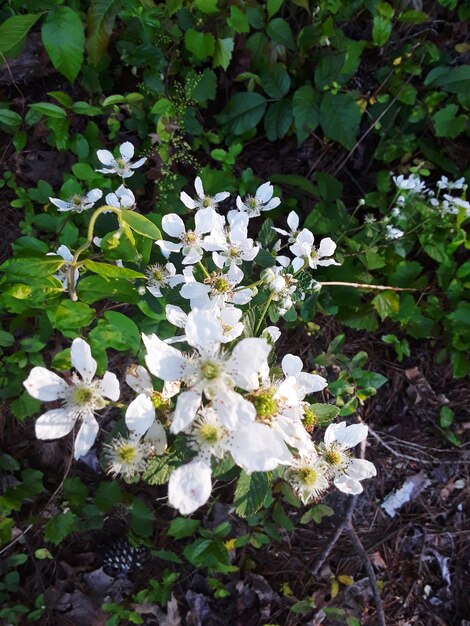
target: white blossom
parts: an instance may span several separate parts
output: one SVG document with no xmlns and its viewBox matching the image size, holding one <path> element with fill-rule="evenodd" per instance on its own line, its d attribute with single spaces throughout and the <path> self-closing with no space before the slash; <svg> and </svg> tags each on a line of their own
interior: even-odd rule
<svg viewBox="0 0 470 626">
<path fill-rule="evenodd" d="M 161 288 L 166 287 L 173 287 L 184 282 L 184 276 L 176 274 L 176 268 L 171 262 L 164 265 L 156 263 L 147 267 L 145 271 L 147 277 L 146 286 L 148 290 L 153 296 L 158 298 L 162 296 Z"/>
<path fill-rule="evenodd" d="M 163 217 L 162 222 L 162 229 L 169 235 L 179 240 L 179 244 L 164 240 L 159 240 L 155 243 L 160 246 L 162 253 L 167 257 L 173 252 L 182 252 L 184 257 L 183 264 L 194 264 L 200 261 L 203 256 L 204 250 L 212 250 L 214 245 L 209 242 L 206 243 L 203 236 L 208 233 L 213 229 L 213 220 L 207 219 L 207 215 L 200 211 L 195 214 L 195 226 L 194 230 L 187 230 L 181 217 L 176 214 L 168 214 Z"/>
<path fill-rule="evenodd" d="M 121 184 L 114 192 L 107 194 L 105 200 L 107 205 L 111 206 L 118 209 L 131 209 L 135 207 L 136 200 L 134 195 L 132 191 L 128 188 Z"/>
<path fill-rule="evenodd" d="M 93 207 L 98 200 L 102 197 L 103 193 L 100 189 L 94 188 L 85 195 L 75 194 L 65 201 L 57 198 L 49 198 L 50 202 L 54 204 L 58 209 L 58 210 L 63 212 L 68 211 L 80 213 Z"/>
<path fill-rule="evenodd" d="M 137 433 L 131 433 L 127 438 L 120 435 L 114 437 L 110 443 L 104 445 L 104 459 L 106 467 L 106 471 L 115 477 L 120 475 L 126 480 L 131 480 L 146 469 L 148 457 L 151 450 L 150 444 L 146 441 L 141 439 L 141 436 Z"/>
<path fill-rule="evenodd" d="M 241 305 L 249 303 L 255 294 L 250 288 L 238 288 L 244 277 L 242 270 L 236 265 L 232 265 L 227 273 L 220 272 L 216 272 L 205 279 L 203 283 L 195 281 L 188 281 L 182 287 L 180 292 L 182 297 L 190 300 L 191 309 L 208 309 L 217 307 L 221 309 L 228 305 Z"/>
<path fill-rule="evenodd" d="M 97 153 L 98 160 L 106 167 L 95 171 L 107 174 L 117 174 L 123 179 L 131 177 L 135 172 L 133 171 L 143 165 L 147 159 L 145 157 L 141 158 L 135 162 L 130 161 L 134 155 L 134 147 L 130 142 L 126 142 L 120 145 L 119 150 L 120 156 L 116 159 L 111 152 L 107 150 L 98 150 Z"/>
<path fill-rule="evenodd" d="M 23 384 L 30 395 L 39 400 L 48 402 L 60 400 L 63 405 L 59 408 L 51 409 L 37 419 L 35 427 L 37 437 L 44 440 L 55 439 L 65 436 L 72 430 L 76 422 L 80 419 L 81 425 L 75 440 L 74 453 L 75 459 L 79 459 L 89 451 L 95 440 L 99 430 L 98 424 L 94 416 L 94 412 L 105 407 L 106 403 L 104 397 L 116 402 L 119 398 L 119 383 L 115 375 L 109 372 L 105 373 L 102 380 L 94 380 L 97 364 L 91 354 L 90 346 L 84 340 L 77 338 L 72 342 L 71 351 L 71 361 L 78 374 L 72 374 L 70 382 L 66 382 L 56 374 L 43 367 L 34 367 Z"/>
<path fill-rule="evenodd" d="M 181 192 L 180 199 L 186 207 L 192 210 L 196 209 L 200 215 L 200 219 L 204 219 L 204 221 L 210 224 L 210 230 L 216 228 L 220 229 L 224 222 L 224 218 L 217 213 L 218 204 L 229 197 L 230 193 L 225 191 L 219 193 L 214 196 L 209 196 L 205 193 L 202 182 L 201 177 L 196 177 L 194 185 L 197 197 L 196 199 L 192 199 L 185 191 Z"/>
<path fill-rule="evenodd" d="M 388 239 L 397 239 L 401 238 L 404 234 L 404 231 L 392 225 L 388 224 L 387 226 L 386 224 L 386 232 L 385 237 Z"/>
<path fill-rule="evenodd" d="M 318 266 L 341 265 L 333 259 L 326 257 L 331 257 L 334 253 L 336 249 L 336 243 L 329 237 L 321 239 L 318 249 L 314 246 L 314 237 L 311 231 L 304 229 L 298 235 L 294 244 L 289 248 L 296 257 L 292 264 L 294 271 L 300 270 L 303 266 L 305 261 L 313 270 Z"/>
<path fill-rule="evenodd" d="M 364 491 L 360 481 L 376 475 L 376 469 L 372 463 L 363 459 L 354 458 L 349 451 L 367 437 L 368 429 L 365 424 L 355 424 L 348 426 L 345 421 L 335 424 L 330 424 L 326 430 L 324 437 L 324 443 L 321 450 L 322 459 L 328 467 L 328 472 L 332 475 L 335 486 L 344 493 L 357 494 Z"/>
<path fill-rule="evenodd" d="M 295 243 L 296 239 L 299 234 L 299 219 L 298 214 L 291 210 L 287 218 L 287 223 L 290 229 L 289 231 L 275 227 L 271 227 L 280 234 L 288 237 L 288 243 Z"/>
<path fill-rule="evenodd" d="M 419 176 L 412 173 L 408 178 L 403 175 L 395 176 L 392 177 L 393 181 L 398 189 L 411 192 L 413 194 L 421 193 L 425 191 L 426 187 L 425 182 L 421 180 Z"/>
<path fill-rule="evenodd" d="M 236 203 L 238 210 L 247 214 L 250 219 L 256 217 L 260 216 L 262 211 L 272 210 L 281 204 L 281 198 L 273 197 L 274 191 L 272 184 L 269 181 L 259 186 L 254 196 L 247 196 L 242 200 L 240 196 L 237 196 Z"/>
<path fill-rule="evenodd" d="M 68 288 L 68 275 L 69 267 L 67 263 L 66 265 L 60 268 L 53 276 L 60 281 L 64 290 Z M 47 256 L 53 255 L 55 254 L 61 257 L 68 262 L 72 262 L 73 258 L 73 255 L 67 246 L 61 244 L 55 253 L 47 253 Z M 73 276 L 74 286 L 76 285 L 79 277 L 79 273 L 78 269 L 73 269 Z"/>
<path fill-rule="evenodd" d="M 322 496 L 329 486 L 327 467 L 311 445 L 310 450 L 302 451 L 300 455 L 294 458 L 292 464 L 285 473 L 284 477 L 304 504 L 317 499 Z"/>
</svg>

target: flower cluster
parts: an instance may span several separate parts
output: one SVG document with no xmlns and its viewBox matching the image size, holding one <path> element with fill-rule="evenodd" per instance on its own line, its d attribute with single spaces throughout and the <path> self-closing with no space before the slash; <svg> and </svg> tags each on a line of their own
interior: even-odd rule
<svg viewBox="0 0 470 626">
<path fill-rule="evenodd" d="M 351 450 L 368 435 L 366 425 L 330 424 L 321 443 L 311 438 L 315 414 L 307 398 L 325 389 L 327 381 L 319 374 L 304 372 L 301 358 L 292 354 L 284 355 L 280 369 L 270 367 L 280 330 L 274 326 L 263 328 L 265 315 L 274 320 L 294 309 L 315 283 L 311 273 L 330 265 L 340 265 L 333 257 L 337 245 L 327 236 L 316 245 L 312 232 L 300 226 L 299 216 L 292 211 L 287 218 L 287 229 L 268 226 L 269 245 L 250 236 L 251 220 L 281 204 L 270 182 L 262 184 L 253 196 L 236 198 L 236 208 L 225 213 L 222 204 L 230 195 L 226 192 L 208 195 L 199 176 L 195 181 L 195 198 L 183 191 L 179 199 L 191 212 L 188 226 L 178 214 L 166 214 L 162 220 L 163 238 L 156 240 L 154 259 L 144 270 L 147 279 L 134 287 L 143 298 L 147 292 L 164 301 L 171 293 L 171 303 L 165 306 L 166 318 L 175 329 L 175 336 L 163 339 L 158 333 L 142 334 L 145 364 L 129 366 L 125 380 L 137 395 L 125 409 L 125 424 L 130 434 L 118 436 L 104 446 L 103 459 L 109 473 L 134 481 L 146 470 L 151 459 L 172 454 L 177 447 L 182 461 L 172 472 L 168 483 L 169 503 L 183 514 L 190 514 L 209 500 L 212 489 L 212 469 L 223 460 L 230 460 L 247 473 L 278 470 L 304 503 L 321 496 L 332 484 L 345 493 L 360 493 L 361 481 L 376 474 L 373 464 L 354 457 Z M 24 384 L 31 396 L 44 401 L 59 401 L 62 406 L 49 410 L 36 421 L 36 432 L 39 439 L 53 439 L 67 435 L 80 422 L 74 450 L 76 460 L 84 456 L 93 445 L 100 429 L 94 414 L 119 398 L 119 384 L 115 375 L 106 371 L 102 381 L 94 378 L 97 366 L 88 344 L 80 338 L 72 341 L 71 362 L 76 371 L 67 381 L 44 368 L 34 367 Z M 102 212 L 111 206 L 119 218 L 120 212 L 135 207 L 135 198 L 123 183 L 145 159 L 132 163 L 134 148 L 128 143 L 120 145 L 118 159 L 105 150 L 98 151 L 98 158 L 106 167 L 99 171 L 120 176 L 122 185 L 108 195 Z M 93 199 L 102 197 L 94 190 L 75 204 L 85 210 Z M 69 273 L 59 279 L 77 281 L 78 275 Z M 70 262 L 71 252 L 60 250 L 65 262 Z"/>
</svg>

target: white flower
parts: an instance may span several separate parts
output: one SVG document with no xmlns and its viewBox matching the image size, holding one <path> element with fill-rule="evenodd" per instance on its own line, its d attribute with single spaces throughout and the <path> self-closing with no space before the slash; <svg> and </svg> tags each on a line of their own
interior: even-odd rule
<svg viewBox="0 0 470 626">
<path fill-rule="evenodd" d="M 149 443 L 141 440 L 141 436 L 137 433 L 132 433 L 126 438 L 121 435 L 114 437 L 110 443 L 103 446 L 105 450 L 104 456 L 106 468 L 106 471 L 116 477 L 120 474 L 126 480 L 130 480 L 142 472 L 146 469 L 148 455 L 151 451 L 151 447 Z"/>
<path fill-rule="evenodd" d="M 254 244 L 253 239 L 247 237 L 248 219 L 244 220 L 238 219 L 231 217 L 230 227 L 225 233 L 221 231 L 216 230 L 206 238 L 205 243 L 212 242 L 218 249 L 211 254 L 215 265 L 221 269 L 226 266 L 241 265 L 243 261 L 252 261 L 258 253 L 260 248 Z M 237 216 L 243 217 L 247 214 L 237 214 Z"/>
<path fill-rule="evenodd" d="M 221 338 L 221 343 L 229 343 L 241 335 L 244 330 L 244 324 L 240 322 L 243 312 L 238 308 L 229 306 L 222 309 L 210 307 L 211 313 L 218 319 L 222 326 L 223 332 L 223 338 Z M 188 318 L 187 314 L 179 307 L 175 305 L 166 305 L 165 311 L 168 321 L 177 327 L 184 329 L 186 325 Z M 166 340 L 167 343 L 178 343 L 186 340 L 186 335 L 177 335 Z"/>
<path fill-rule="evenodd" d="M 206 503 L 210 496 L 212 488 L 211 477 L 211 467 L 207 463 L 196 458 L 189 463 L 179 467 L 171 474 L 168 487 L 168 501 L 170 505 L 175 508 L 183 515 L 189 515 Z"/>
<path fill-rule="evenodd" d="M 169 214 L 164 216 L 162 220 L 162 228 L 169 236 L 179 239 L 179 243 L 175 243 L 163 240 L 155 241 L 160 247 L 163 255 L 167 257 L 173 252 L 182 252 L 184 257 L 183 264 L 195 264 L 201 260 L 205 250 L 211 250 L 211 244 L 204 242 L 203 235 L 210 232 L 213 229 L 212 220 L 208 220 L 206 215 L 202 211 L 198 211 L 195 216 L 195 226 L 194 230 L 187 230 L 181 217 L 176 214 Z"/>
<path fill-rule="evenodd" d="M 389 224 L 387 225 L 386 226 L 386 233 L 385 235 L 386 239 L 397 239 L 401 238 L 404 234 L 404 231 L 400 230 L 400 229 Z"/>
<path fill-rule="evenodd" d="M 146 284 L 148 291 L 155 297 L 162 297 L 161 288 L 164 287 L 172 287 L 179 284 L 184 281 L 184 277 L 181 275 L 177 275 L 175 266 L 171 263 L 163 265 L 156 263 L 148 267 L 145 272 L 148 278 Z"/>
<path fill-rule="evenodd" d="M 258 374 L 267 358 L 271 348 L 266 340 L 257 338 L 249 338 L 241 340 L 229 355 L 221 349 L 223 330 L 221 324 L 210 311 L 202 311 L 196 310 L 189 313 L 185 330 L 187 343 L 196 350 L 190 357 L 162 341 L 156 335 L 142 336 L 147 349 L 146 363 L 151 373 L 165 381 L 183 381 L 189 389 L 179 394 L 170 430 L 175 434 L 187 428 L 195 418 L 201 404 L 203 395 L 212 402 L 224 426 L 231 430 L 254 420 L 255 412 L 254 406 L 234 390 L 235 386 L 250 392 L 259 386 Z"/>
<path fill-rule="evenodd" d="M 100 189 L 95 188 L 90 191 L 84 196 L 79 194 L 75 194 L 66 201 L 56 198 L 49 197 L 49 199 L 56 207 L 57 205 L 59 211 L 70 211 L 80 213 L 93 207 L 96 202 L 102 197 L 103 193 Z"/>
<path fill-rule="evenodd" d="M 69 266 L 65 265 L 57 271 L 54 277 L 58 279 L 61 283 L 64 289 L 68 289 L 68 272 Z M 55 254 L 62 257 L 65 261 L 70 262 L 73 260 L 73 256 L 71 252 L 67 246 L 62 245 L 57 249 L 56 253 L 47 253 L 47 256 L 53 255 Z M 79 277 L 79 273 L 78 269 L 74 269 L 73 278 L 74 282 L 74 286 L 76 285 Z"/>
<path fill-rule="evenodd" d="M 130 209 L 135 207 L 135 197 L 132 191 L 128 188 L 121 184 L 116 191 L 111 193 L 107 194 L 105 200 L 107 205 L 111 206 L 118 209 Z"/>
<path fill-rule="evenodd" d="M 259 186 L 254 196 L 247 196 L 243 201 L 240 196 L 237 196 L 236 203 L 238 210 L 242 212 L 246 212 L 250 219 L 256 217 L 260 216 L 261 212 L 273 209 L 280 205 L 281 201 L 280 198 L 273 197 L 274 190 L 270 182 L 267 182 Z"/>
<path fill-rule="evenodd" d="M 196 200 L 192 199 L 185 191 L 181 192 L 180 199 L 186 207 L 192 210 L 210 209 L 215 210 L 220 202 L 222 202 L 230 196 L 230 192 L 221 192 L 212 197 L 207 195 L 204 190 L 201 178 L 198 176 L 195 180 L 194 185 L 197 196 Z"/>
<path fill-rule="evenodd" d="M 168 386 L 163 388 L 162 392 L 155 391 L 149 374 L 143 366 L 133 365 L 126 370 L 126 383 L 139 394 L 129 405 L 126 411 L 125 420 L 127 428 L 141 436 L 146 434 L 146 439 L 150 439 L 155 450 L 156 454 L 163 454 L 167 444 L 166 432 L 160 420 L 156 419 L 157 412 L 160 415 L 169 412 L 169 398 L 180 390 Z"/>
<path fill-rule="evenodd" d="M 307 229 L 303 229 L 297 237 L 295 243 L 289 248 L 296 258 L 292 264 L 295 272 L 301 269 L 305 260 L 313 270 L 318 266 L 341 265 L 333 259 L 327 258 L 334 254 L 336 247 L 336 243 L 329 237 L 321 239 L 318 249 L 314 246 L 314 237 L 311 231 Z"/>
<path fill-rule="evenodd" d="M 393 181 L 398 189 L 403 190 L 409 191 L 413 194 L 421 193 L 426 189 L 425 182 L 421 180 L 419 176 L 412 173 L 407 179 L 404 175 L 394 176 L 392 177 Z"/>
<path fill-rule="evenodd" d="M 349 449 L 354 447 L 367 437 L 368 429 L 366 425 L 360 424 L 355 424 L 347 426 L 345 421 L 335 424 L 330 424 L 326 430 L 324 437 L 324 444 L 322 448 L 322 458 L 333 478 L 335 486 L 344 493 L 357 494 L 363 491 L 360 481 L 376 475 L 376 470 L 373 464 L 366 460 L 355 458 L 349 453 Z"/>
<path fill-rule="evenodd" d="M 463 199 L 449 195 L 450 194 L 444 194 L 445 201 L 449 204 L 447 204 L 445 212 L 455 214 L 457 214 L 462 207 L 466 212 L 466 215 L 469 216 L 470 214 L 470 203 Z"/>
<path fill-rule="evenodd" d="M 55 439 L 65 436 L 72 430 L 78 419 L 82 422 L 75 441 L 74 454 L 75 459 L 79 459 L 89 451 L 93 444 L 98 433 L 99 427 L 94 415 L 95 411 L 103 408 L 106 404 L 104 397 L 116 402 L 119 398 L 119 383 L 114 373 L 106 372 L 102 380 L 94 380 L 97 364 L 91 355 L 91 351 L 88 343 L 78 337 L 72 342 L 71 351 L 71 363 L 80 375 L 72 374 L 70 384 L 44 367 L 34 367 L 23 384 L 30 395 L 39 400 L 48 402 L 62 400 L 62 407 L 50 410 L 45 413 L 36 420 L 36 437 L 43 440 Z"/>
<path fill-rule="evenodd" d="M 236 265 L 232 265 L 227 273 L 214 273 L 206 279 L 203 284 L 196 281 L 188 281 L 182 287 L 180 293 L 183 298 L 190 300 L 191 309 L 208 309 L 216 307 L 220 309 L 224 308 L 227 304 L 241 305 L 246 304 L 251 301 L 254 295 L 253 291 L 249 288 L 239 289 L 236 287 L 240 284 L 244 277 L 242 270 Z"/>
<path fill-rule="evenodd" d="M 292 465 L 286 472 L 284 477 L 304 504 L 317 499 L 329 488 L 329 482 L 327 476 L 327 468 L 313 448 L 312 445 L 310 450 L 301 453 L 300 456 L 294 458 Z"/>
<path fill-rule="evenodd" d="M 144 164 L 147 159 L 144 157 L 133 163 L 130 161 L 134 155 L 134 146 L 129 142 L 125 142 L 119 146 L 120 157 L 115 158 L 111 152 L 107 150 L 97 150 L 97 156 L 99 160 L 106 168 L 94 170 L 106 174 L 117 174 L 122 178 L 126 178 L 130 177 L 134 174 L 134 170 Z"/>
<path fill-rule="evenodd" d="M 299 234 L 299 218 L 297 214 L 292 210 L 287 217 L 287 223 L 290 229 L 289 232 L 283 229 L 272 227 L 275 231 L 283 235 L 288 237 L 288 243 L 295 243 L 296 239 Z"/>
<path fill-rule="evenodd" d="M 437 187 L 440 189 L 446 189 L 451 190 L 455 189 L 459 190 L 464 188 L 465 184 L 465 178 L 463 177 L 454 182 L 448 180 L 447 176 L 441 176 L 440 180 L 437 183 Z"/>
</svg>

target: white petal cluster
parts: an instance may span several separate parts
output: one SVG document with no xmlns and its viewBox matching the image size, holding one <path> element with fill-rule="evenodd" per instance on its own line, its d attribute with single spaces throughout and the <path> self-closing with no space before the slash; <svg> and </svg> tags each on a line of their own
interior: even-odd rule
<svg viewBox="0 0 470 626">
<path fill-rule="evenodd" d="M 97 158 L 105 167 L 95 171 L 107 174 L 116 174 L 124 179 L 131 177 L 134 173 L 134 170 L 142 166 L 147 161 L 146 157 L 141 158 L 134 162 L 132 160 L 135 150 L 131 142 L 125 142 L 119 146 L 119 157 L 115 158 L 111 152 L 107 150 L 97 150 Z"/>
<path fill-rule="evenodd" d="M 98 434 L 99 426 L 94 415 L 96 411 L 104 408 L 107 404 L 105 398 L 117 402 L 120 394 L 119 383 L 114 373 L 106 372 L 101 380 L 94 378 L 98 366 L 91 354 L 90 345 L 79 337 L 72 342 L 71 351 L 71 363 L 78 373 L 73 373 L 68 383 L 56 374 L 42 367 L 36 367 L 32 369 L 28 377 L 23 383 L 25 388 L 32 397 L 45 402 L 51 402 L 59 400 L 62 406 L 48 411 L 38 418 L 35 425 L 36 435 L 39 439 L 47 440 L 60 438 L 70 433 L 78 420 L 81 424 L 75 440 L 74 449 L 74 458 L 78 459 L 85 455 L 91 448 Z"/>
<path fill-rule="evenodd" d="M 94 206 L 98 200 L 102 199 L 103 193 L 100 189 L 94 188 L 85 195 L 75 194 L 65 201 L 57 198 L 49 198 L 50 202 L 54 204 L 60 212 L 66 212 L 68 211 L 78 213 L 88 210 Z"/>
</svg>

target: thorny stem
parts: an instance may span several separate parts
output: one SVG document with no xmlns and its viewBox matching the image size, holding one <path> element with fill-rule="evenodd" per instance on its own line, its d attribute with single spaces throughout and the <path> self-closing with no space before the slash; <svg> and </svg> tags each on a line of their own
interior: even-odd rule
<svg viewBox="0 0 470 626">
<path fill-rule="evenodd" d="M 267 312 L 272 301 L 274 296 L 274 292 L 271 292 L 267 299 L 265 306 L 261 314 L 260 318 L 256 327 L 254 335 L 256 336 L 261 326 L 263 320 Z"/>
<path fill-rule="evenodd" d="M 321 286 L 347 286 L 360 289 L 390 290 L 395 291 L 409 291 L 413 292 L 418 290 L 417 289 L 411 288 L 406 288 L 396 287 L 384 285 L 376 285 L 360 283 L 349 282 L 341 281 L 328 281 L 324 282 L 318 282 L 317 284 Z"/>
<path fill-rule="evenodd" d="M 69 294 L 72 301 L 77 301 L 77 295 L 75 290 L 74 277 L 75 270 L 81 265 L 78 261 L 81 254 L 89 248 L 93 239 L 94 229 L 98 216 L 106 211 L 113 212 L 118 216 L 119 221 L 121 220 L 120 216 L 121 210 L 108 205 L 103 205 L 94 212 L 90 220 L 88 227 L 87 238 L 85 242 L 76 250 L 67 272 L 67 282 Z"/>
</svg>

